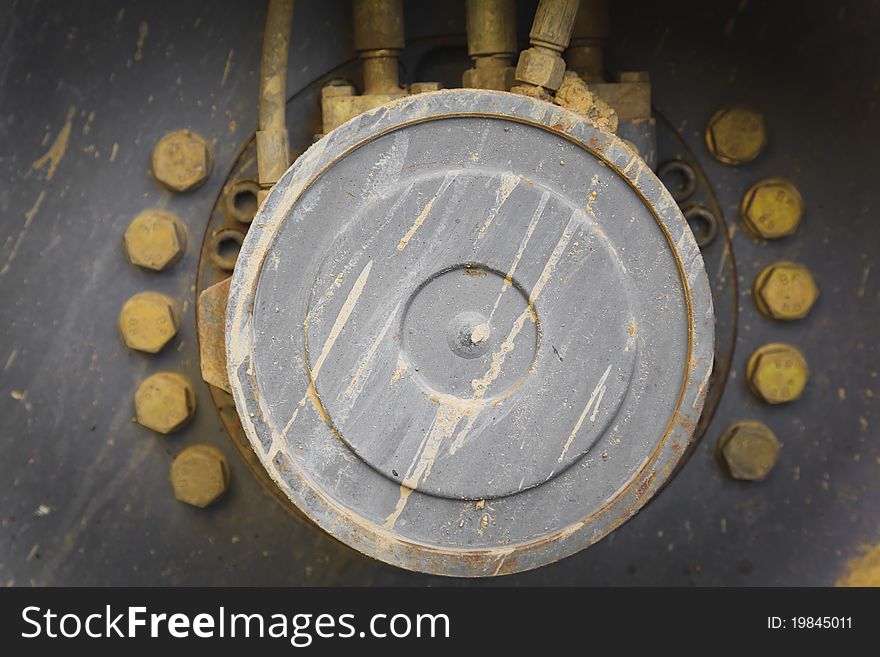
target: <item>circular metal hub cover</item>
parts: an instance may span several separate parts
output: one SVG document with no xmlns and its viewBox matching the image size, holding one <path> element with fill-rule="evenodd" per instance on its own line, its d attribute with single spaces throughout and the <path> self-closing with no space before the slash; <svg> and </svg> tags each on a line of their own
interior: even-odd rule
<svg viewBox="0 0 880 657">
<path fill-rule="evenodd" d="M 352 120 L 320 140 L 294 164 L 272 191 L 250 229 L 233 276 L 227 316 L 228 371 L 239 413 L 253 448 L 276 483 L 305 514 L 338 539 L 371 556 L 405 568 L 447 575 L 476 576 L 515 572 L 552 562 L 595 542 L 636 512 L 672 473 L 690 439 L 701 410 L 713 354 L 713 318 L 708 281 L 696 243 L 674 200 L 645 164 L 621 140 L 568 111 L 537 100 L 505 93 L 456 90 L 410 97 Z"/>
</svg>

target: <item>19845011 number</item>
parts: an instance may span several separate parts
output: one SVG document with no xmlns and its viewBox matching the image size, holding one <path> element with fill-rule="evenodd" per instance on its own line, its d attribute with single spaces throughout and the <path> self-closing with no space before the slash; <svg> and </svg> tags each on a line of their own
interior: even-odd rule
<svg viewBox="0 0 880 657">
<path fill-rule="evenodd" d="M 852 617 L 822 616 L 813 617 L 807 616 L 793 616 L 788 618 L 784 618 L 776 616 L 769 616 L 767 619 L 767 625 L 768 629 L 852 629 Z"/>
</svg>

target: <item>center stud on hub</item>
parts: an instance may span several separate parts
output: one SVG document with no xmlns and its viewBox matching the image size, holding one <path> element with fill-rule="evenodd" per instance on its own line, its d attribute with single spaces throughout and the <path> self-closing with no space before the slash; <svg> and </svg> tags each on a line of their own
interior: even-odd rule
<svg viewBox="0 0 880 657">
<path fill-rule="evenodd" d="M 446 333 L 447 343 L 452 351 L 459 357 L 470 359 L 478 357 L 486 353 L 490 345 L 491 329 L 488 318 L 477 312 L 469 311 L 464 311 L 455 316 L 448 324 Z"/>
<path fill-rule="evenodd" d="M 487 403 L 510 395 L 511 389 L 521 384 L 533 363 L 538 350 L 538 323 L 534 311 L 530 311 L 527 296 L 520 285 L 501 272 L 479 265 L 459 264 L 431 275 L 411 296 L 403 313 L 401 343 L 398 360 L 412 371 L 412 378 L 430 395 L 437 396 L 447 394 L 464 399 L 481 400 Z M 503 351 L 504 367 L 493 369 L 493 357 L 498 360 Z"/>
</svg>

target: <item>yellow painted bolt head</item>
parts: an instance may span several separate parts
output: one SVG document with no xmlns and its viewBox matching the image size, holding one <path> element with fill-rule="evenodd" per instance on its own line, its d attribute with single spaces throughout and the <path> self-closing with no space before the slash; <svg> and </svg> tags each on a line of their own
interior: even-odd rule
<svg viewBox="0 0 880 657">
<path fill-rule="evenodd" d="M 179 130 L 165 135 L 155 146 L 152 156 L 152 169 L 155 179 L 172 191 L 183 192 L 194 189 L 201 185 L 211 173 L 212 165 L 212 158 L 209 145 L 203 137 L 188 130 Z"/>
<path fill-rule="evenodd" d="M 754 160 L 765 147 L 767 139 L 764 121 L 762 115 L 756 111 L 740 107 L 730 107 L 719 110 L 710 119 L 705 130 L 705 139 L 708 150 L 720 162 L 731 165 L 740 165 Z"/>
<path fill-rule="evenodd" d="M 145 379 L 139 386 L 135 394 L 136 418 L 139 424 L 163 435 L 180 429 L 193 417 L 196 407 L 195 391 L 189 381 L 182 375 L 171 372 L 160 372 Z"/>
<path fill-rule="evenodd" d="M 779 261 L 764 268 L 756 277 L 753 294 L 757 308 L 764 315 L 776 320 L 792 320 L 804 318 L 812 308 L 819 296 L 819 290 L 810 272 L 804 265 L 786 261 Z"/>
<path fill-rule="evenodd" d="M 175 458 L 171 466 L 171 481 L 175 497 L 182 502 L 201 508 L 206 507 L 218 500 L 225 492 L 229 484 L 230 472 L 228 464 L 222 453 L 215 448 L 205 445 L 196 445 L 186 449 Z"/>
<path fill-rule="evenodd" d="M 765 424 L 755 421 L 739 421 L 727 428 L 720 438 L 716 446 L 716 453 L 727 471 L 735 479 L 746 481 L 758 481 L 766 478 L 777 462 L 780 449 L 780 443 L 772 431 Z"/>
<path fill-rule="evenodd" d="M 119 327 L 123 340 L 129 348 L 149 353 L 158 353 L 176 335 L 179 325 L 179 315 L 174 300 L 166 295 L 156 292 L 149 291 L 135 294 L 124 304 L 119 317 Z"/>
<path fill-rule="evenodd" d="M 186 247 L 186 230 L 184 224 L 173 214 L 159 210 L 150 209 L 142 212 L 132 220 L 125 232 L 123 240 L 125 251 L 132 264 L 150 270 L 161 271 L 177 262 L 182 256 Z"/>
<path fill-rule="evenodd" d="M 795 186 L 789 181 L 782 179 L 768 179 L 759 182 L 750 188 L 743 198 L 740 209 L 743 222 L 747 229 L 755 235 L 765 239 L 773 239 L 793 234 L 799 225 L 804 209 L 803 199 Z"/>
<path fill-rule="evenodd" d="M 782 343 L 769 343 L 758 348 L 748 360 L 746 368 L 747 380 L 752 391 L 767 403 L 774 404 L 789 402 L 800 398 L 809 377 L 809 371 L 805 357 L 796 347 Z"/>
</svg>

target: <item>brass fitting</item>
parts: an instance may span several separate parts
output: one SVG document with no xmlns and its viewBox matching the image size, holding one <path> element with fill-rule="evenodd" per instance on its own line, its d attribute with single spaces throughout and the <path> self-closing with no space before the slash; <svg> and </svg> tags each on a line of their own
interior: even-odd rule
<svg viewBox="0 0 880 657">
<path fill-rule="evenodd" d="M 769 404 L 777 404 L 797 400 L 801 395 L 810 376 L 806 360 L 802 353 L 792 345 L 781 343 L 769 343 L 760 347 L 752 354 L 747 363 L 746 374 L 749 386 L 752 392 Z"/>
<path fill-rule="evenodd" d="M 133 295 L 124 305 L 119 316 L 119 328 L 124 342 L 129 348 L 148 353 L 158 353 L 176 335 L 179 325 L 179 314 L 174 300 L 166 295 L 156 292 L 148 291 Z"/>
<path fill-rule="evenodd" d="M 199 508 L 207 507 L 217 501 L 227 490 L 231 475 L 228 463 L 222 453 L 215 448 L 207 445 L 194 445 L 182 451 L 172 462 L 170 476 L 174 495 L 180 501 Z"/>
<path fill-rule="evenodd" d="M 152 154 L 152 170 L 154 178 L 169 190 L 176 192 L 185 192 L 199 187 L 210 175 L 212 168 L 212 156 L 210 147 L 205 139 L 199 135 L 188 130 L 180 130 L 166 134 L 156 145 Z"/>
<path fill-rule="evenodd" d="M 545 94 L 549 97 L 549 92 L 557 90 L 562 83 L 565 70 L 565 63 L 561 56 L 562 51 L 568 46 L 580 0 L 540 0 L 530 34 L 531 47 L 520 54 L 516 72 L 516 80 L 523 84 L 514 87 L 513 91 L 534 96 L 534 91 L 530 93 L 528 87 L 536 88 L 538 95 Z"/>
<path fill-rule="evenodd" d="M 744 196 L 741 203 L 740 210 L 744 226 L 755 236 L 765 239 L 775 239 L 793 234 L 799 225 L 804 209 L 804 202 L 797 188 L 789 181 L 778 178 L 761 180 L 751 187 Z"/>
<path fill-rule="evenodd" d="M 140 384 L 135 394 L 136 419 L 139 424 L 158 433 L 165 434 L 178 430 L 188 423 L 195 413 L 196 405 L 195 391 L 189 381 L 182 375 L 172 372 L 160 372 L 150 376 Z"/>
<path fill-rule="evenodd" d="M 780 448 L 780 444 L 774 433 L 765 424 L 755 421 L 740 421 L 729 426 L 716 443 L 716 455 L 729 475 L 735 479 L 746 481 L 757 481 L 765 479 L 777 463 Z"/>
<path fill-rule="evenodd" d="M 331 82 L 322 89 L 322 129 L 325 134 L 357 115 L 406 95 L 406 90 L 401 88 L 399 83 L 398 62 L 399 54 L 405 45 L 402 0 L 353 0 L 354 44 L 362 63 L 364 90 L 362 96 L 355 95 L 353 86 Z"/>
<path fill-rule="evenodd" d="M 391 95 L 404 93 L 399 85 L 398 64 L 399 53 L 404 46 L 403 0 L 353 0 L 354 42 L 355 49 L 362 61 L 364 81 L 364 95 Z"/>
<path fill-rule="evenodd" d="M 177 262 L 183 255 L 187 242 L 186 228 L 179 218 L 169 212 L 153 209 L 149 209 L 142 212 L 135 217 L 126 229 L 123 240 L 124 250 L 131 263 L 142 268 L 157 271 L 161 271 Z"/>
<path fill-rule="evenodd" d="M 779 261 L 764 268 L 756 278 L 753 289 L 753 295 L 758 310 L 768 318 L 780 320 L 794 320 L 806 317 L 819 296 L 819 290 L 810 272 L 804 265 L 786 261 Z"/>
<path fill-rule="evenodd" d="M 516 32 L 516 0 L 467 0 L 466 5 L 468 52 L 474 63 L 474 67 L 464 72 L 462 83 L 464 87 L 507 91 L 515 84 L 515 69 L 511 64 L 517 49 Z"/>
<path fill-rule="evenodd" d="M 569 69 L 575 71 L 588 83 L 600 83 L 604 81 L 603 47 L 609 36 L 608 0 L 581 0 L 577 11 L 568 49 L 565 52 L 565 60 Z"/>
<path fill-rule="evenodd" d="M 532 47 L 521 53 L 516 70 L 516 81 L 535 87 L 539 87 L 545 90 L 556 91 L 561 86 L 565 72 L 565 62 L 559 55 L 547 49 L 539 47 Z"/>
<path fill-rule="evenodd" d="M 258 108 L 259 128 L 256 134 L 258 181 L 261 188 L 258 194 L 258 204 L 262 202 L 269 190 L 280 178 L 289 167 L 289 140 L 285 117 L 286 107 L 286 83 L 292 23 L 293 0 L 269 0 L 261 59 L 259 102 Z"/>
<path fill-rule="evenodd" d="M 764 121 L 761 114 L 753 110 L 741 107 L 728 107 L 717 111 L 710 119 L 705 130 L 705 142 L 710 153 L 720 162 L 731 165 L 742 165 L 755 159 L 765 147 L 767 139 Z"/>
</svg>

